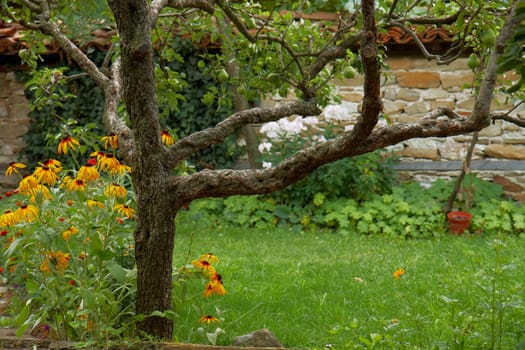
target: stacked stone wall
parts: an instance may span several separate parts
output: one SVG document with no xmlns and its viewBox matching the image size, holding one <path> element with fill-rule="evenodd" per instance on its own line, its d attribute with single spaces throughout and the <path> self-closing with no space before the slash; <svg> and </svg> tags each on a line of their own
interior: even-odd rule
<svg viewBox="0 0 525 350">
<path fill-rule="evenodd" d="M 24 145 L 23 136 L 27 131 L 29 127 L 29 120 L 28 116 L 29 110 L 29 104 L 24 92 L 24 84 L 16 79 L 14 72 L 8 72 L 0 71 L 0 189 L 7 190 L 14 188 L 20 179 L 14 176 L 8 177 L 5 176 L 5 171 L 10 162 L 18 160 L 18 156 Z"/>
<path fill-rule="evenodd" d="M 389 67 L 383 78 L 382 93 L 384 112 L 392 123 L 401 123 L 414 122 L 430 111 L 440 107 L 448 107 L 463 116 L 468 116 L 473 109 L 475 98 L 473 89 L 468 87 L 473 85 L 474 73 L 467 67 L 466 58 L 459 59 L 448 65 L 440 65 L 422 58 L 405 56 L 391 58 L 386 61 Z M 471 169 L 481 177 L 490 180 L 504 176 L 512 183 L 520 188 L 519 193 L 513 194 L 515 198 L 522 198 L 525 185 L 525 162 L 514 162 L 512 171 L 508 170 L 504 162 L 509 160 L 518 161 L 525 161 L 525 131 L 513 123 L 497 120 L 479 133 L 479 139 L 474 149 L 473 160 L 487 160 L 488 169 Z M 399 168 L 400 177 L 405 180 L 414 179 L 423 183 L 428 183 L 438 178 L 453 178 L 461 171 L 461 165 L 455 170 L 450 167 L 442 166 L 442 162 L 460 161 L 464 160 L 472 135 L 469 134 L 444 138 L 413 139 L 405 141 L 391 148 L 401 157 L 402 162 L 417 162 L 424 161 L 432 163 L 436 166 L 426 166 L 423 170 L 412 167 L 408 170 L 402 164 Z M 362 76 L 355 79 L 339 81 L 338 92 L 343 98 L 343 105 L 353 116 L 357 117 L 363 95 Z M 491 106 L 493 112 L 510 110 L 518 101 L 511 101 L 501 94 L 495 94 Z M 514 81 L 519 78 L 511 73 L 498 77 L 502 80 Z M 513 115 L 525 119 L 525 108 L 514 111 Z"/>
</svg>

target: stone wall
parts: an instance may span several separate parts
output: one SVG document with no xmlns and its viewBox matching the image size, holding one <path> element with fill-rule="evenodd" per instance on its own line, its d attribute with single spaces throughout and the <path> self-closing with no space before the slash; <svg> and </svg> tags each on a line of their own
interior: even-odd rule
<svg viewBox="0 0 525 350">
<path fill-rule="evenodd" d="M 475 99 L 472 89 L 464 86 L 473 82 L 473 74 L 466 64 L 466 58 L 459 59 L 449 65 L 438 65 L 431 61 L 416 57 L 405 56 L 391 58 L 386 61 L 390 68 L 384 78 L 382 92 L 384 111 L 392 123 L 403 123 L 416 121 L 431 110 L 441 107 L 449 107 L 460 115 L 469 116 L 473 108 Z M 475 147 L 473 159 L 483 161 L 481 169 L 474 161 L 472 169 L 481 177 L 491 181 L 504 175 L 516 191 L 515 198 L 523 197 L 523 187 L 525 187 L 525 162 L 519 162 L 525 160 L 525 132 L 517 125 L 498 120 L 479 133 L 479 139 Z M 401 176 L 405 180 L 414 179 L 423 183 L 428 183 L 439 177 L 451 178 L 458 174 L 472 136 L 467 135 L 445 138 L 413 139 L 392 147 L 401 158 L 402 163 L 413 163 L 417 166 L 400 164 L 398 168 Z M 353 117 L 357 117 L 362 97 L 362 76 L 358 78 L 339 82 L 338 90 L 343 97 L 343 105 Z M 496 94 L 492 102 L 491 111 L 508 111 L 513 105 L 513 101 L 507 101 L 505 96 Z M 519 78 L 511 73 L 499 78 L 513 81 Z M 513 113 L 525 120 L 525 107 Z M 421 161 L 428 162 L 423 167 Z M 512 166 L 506 163 L 512 160 Z"/>
<path fill-rule="evenodd" d="M 20 151 L 24 146 L 23 136 L 27 131 L 29 127 L 29 117 L 28 119 L 29 107 L 28 102 L 24 93 L 24 84 L 16 80 L 14 71 L 8 72 L 0 71 L 0 188 L 4 190 L 8 190 L 15 187 L 19 180 L 16 176 L 6 177 L 5 171 L 10 162 L 18 160 L 18 155 Z"/>
</svg>

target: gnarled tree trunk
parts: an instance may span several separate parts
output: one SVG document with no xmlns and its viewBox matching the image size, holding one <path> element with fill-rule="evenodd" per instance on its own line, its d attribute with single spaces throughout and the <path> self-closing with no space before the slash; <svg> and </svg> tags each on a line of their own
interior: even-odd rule
<svg viewBox="0 0 525 350">
<path fill-rule="evenodd" d="M 134 153 L 130 157 L 132 168 L 131 174 L 136 196 L 138 216 L 135 234 L 135 247 L 137 270 L 137 292 L 136 313 L 147 317 L 138 324 L 138 331 L 155 337 L 168 339 L 172 337 L 173 321 L 158 316 L 148 317 L 153 311 L 163 311 L 171 309 L 172 269 L 172 257 L 174 245 L 174 219 L 176 211 L 171 205 L 170 195 L 161 189 L 167 188 L 166 182 L 170 171 L 164 160 L 165 150 L 161 142 L 153 64 L 153 52 L 151 40 L 151 19 L 148 0 L 111 0 L 109 3 L 115 15 L 121 41 L 121 72 L 123 97 L 131 126 L 134 131 L 135 145 Z"/>
</svg>

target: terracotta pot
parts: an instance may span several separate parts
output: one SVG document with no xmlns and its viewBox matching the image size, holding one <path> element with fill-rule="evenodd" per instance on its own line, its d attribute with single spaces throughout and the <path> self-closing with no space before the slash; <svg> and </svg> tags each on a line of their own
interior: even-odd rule
<svg viewBox="0 0 525 350">
<path fill-rule="evenodd" d="M 467 212 L 459 211 L 453 211 L 448 213 L 447 214 L 447 219 L 449 224 L 449 228 L 452 233 L 457 235 L 461 235 L 469 226 L 473 215 Z"/>
</svg>

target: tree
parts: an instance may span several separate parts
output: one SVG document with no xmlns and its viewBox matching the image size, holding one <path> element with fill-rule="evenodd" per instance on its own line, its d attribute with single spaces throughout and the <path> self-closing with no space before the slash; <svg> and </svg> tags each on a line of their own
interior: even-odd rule
<svg viewBox="0 0 525 350">
<path fill-rule="evenodd" d="M 365 0 L 346 8 L 350 11 L 340 16 L 337 31 L 331 32 L 299 18 L 308 1 L 293 2 L 288 5 L 296 12 L 278 13 L 275 9 L 263 13 L 253 2 L 237 3 L 219 0 L 107 0 L 111 13 L 92 9 L 100 2 L 29 0 L 1 0 L 3 14 L 32 30 L 54 39 L 66 54 L 102 88 L 105 94 L 104 123 L 108 131 L 118 134 L 120 154 L 132 168 L 132 181 L 136 193 L 138 220 L 134 235 L 137 267 L 137 292 L 136 313 L 148 316 L 138 324 L 139 331 L 161 338 L 171 338 L 173 323 L 169 318 L 148 315 L 157 310 L 162 312 L 171 308 L 172 258 L 176 212 L 197 198 L 270 193 L 281 189 L 303 178 L 320 166 L 344 158 L 362 154 L 412 138 L 443 137 L 481 130 L 491 123 L 490 103 L 497 81 L 498 58 L 505 54 L 510 61 L 504 70 L 522 66 L 521 52 L 505 52 L 505 42 L 521 43 L 518 28 L 523 32 L 524 2 L 519 0 L 481 1 L 432 1 L 424 4 L 420 1 L 381 1 L 376 10 L 374 0 Z M 263 108 L 255 107 L 237 111 L 217 125 L 182 138 L 169 147 L 162 145 L 157 94 L 167 91 L 157 91 L 156 58 L 160 53 L 153 40 L 173 34 L 174 30 L 178 34 L 191 33 L 195 42 L 212 41 L 222 44 L 224 56 L 217 55 L 217 67 L 234 62 L 243 79 L 232 80 L 239 93 L 251 98 L 277 91 L 285 96 L 291 89 L 298 98 L 295 102 Z M 225 137 L 246 125 L 267 122 L 293 115 L 317 115 L 332 96 L 331 82 L 352 64 L 364 74 L 364 93 L 361 116 L 353 129 L 336 138 L 302 150 L 269 169 L 232 170 L 228 169 L 204 170 L 185 176 L 178 176 L 172 169 L 196 152 L 223 141 Z M 476 104 L 470 116 L 463 118 L 444 108 L 429 112 L 427 116 L 413 123 L 376 127 L 382 108 L 380 93 L 381 64 L 384 53 L 377 48 L 376 39 L 378 30 L 395 24 L 415 37 L 426 57 L 445 64 L 458 57 L 470 46 L 482 58 Z M 106 24 L 113 16 L 118 34 L 118 45 L 109 71 L 98 68 L 67 35 L 79 30 L 80 23 Z M 416 25 L 455 25 L 458 40 L 444 56 L 430 54 L 414 33 Z M 82 11 L 91 12 L 88 21 L 80 21 L 78 11 Z M 486 27 L 498 34 L 496 38 L 484 38 Z M 119 112 L 121 100 L 125 106 L 127 123 Z M 36 57 L 25 52 L 27 60 Z M 228 63 L 220 57 L 228 57 Z M 514 92 L 520 92 L 521 84 Z"/>
</svg>

